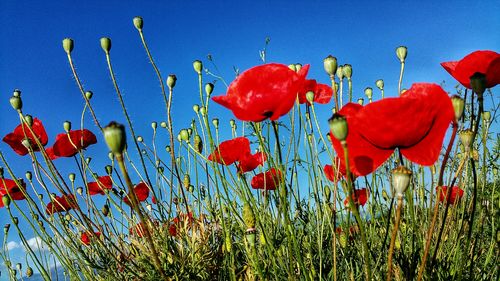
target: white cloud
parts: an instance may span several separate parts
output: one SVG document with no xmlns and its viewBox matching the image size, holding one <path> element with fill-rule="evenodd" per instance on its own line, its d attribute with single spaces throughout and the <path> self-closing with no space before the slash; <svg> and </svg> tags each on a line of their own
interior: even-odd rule
<svg viewBox="0 0 500 281">
<path fill-rule="evenodd" d="M 22 246 L 21 244 L 13 241 L 11 241 L 7 243 L 7 250 L 9 251 L 19 248 L 23 247 Z"/>
<path fill-rule="evenodd" d="M 48 250 L 48 248 L 45 243 L 44 243 L 40 237 L 36 236 L 36 237 L 31 238 L 26 241 L 29 248 L 34 251 L 41 251 Z M 7 243 L 7 248 L 9 251 L 17 249 L 22 249 L 27 252 L 27 248 L 20 242 L 11 241 Z"/>
</svg>

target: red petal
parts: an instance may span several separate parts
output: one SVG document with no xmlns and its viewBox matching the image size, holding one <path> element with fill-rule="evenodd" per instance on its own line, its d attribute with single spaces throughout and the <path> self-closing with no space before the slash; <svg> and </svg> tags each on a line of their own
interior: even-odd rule
<svg viewBox="0 0 500 281">
<path fill-rule="evenodd" d="M 23 156 L 27 154 L 28 154 L 28 149 L 21 143 L 24 138 L 17 135 L 13 133 L 8 133 L 3 139 L 3 141 L 9 145 L 14 151 L 16 153 L 19 155 Z"/>
<path fill-rule="evenodd" d="M 99 194 L 103 195 L 105 194 L 104 189 L 112 189 L 113 185 L 112 180 L 110 176 L 102 176 L 97 179 L 97 182 L 89 182 L 87 186 L 90 195 L 94 195 Z"/>
<path fill-rule="evenodd" d="M 58 158 L 60 158 L 54 154 L 54 152 L 53 147 L 50 147 L 45 150 L 45 151 L 50 160 L 54 160 Z"/>
<path fill-rule="evenodd" d="M 369 194 L 368 190 L 365 188 L 361 188 L 363 189 L 359 189 L 355 190 L 355 194 L 354 194 L 357 200 L 356 201 L 358 205 L 364 206 L 368 200 Z M 347 197 L 344 201 L 344 205 L 347 206 L 349 206 L 349 202 Z"/>
<path fill-rule="evenodd" d="M 58 134 L 56 137 L 56 140 L 53 146 L 54 155 L 61 157 L 71 157 L 77 154 L 80 150 L 88 147 L 89 145 L 97 143 L 96 136 L 90 131 L 86 129 L 81 130 L 77 130 L 69 131 L 69 138 L 67 133 Z"/>
<path fill-rule="evenodd" d="M 46 212 L 49 216 L 55 213 L 68 211 L 72 209 L 76 208 L 76 199 L 74 195 L 70 194 L 71 195 L 56 196 L 53 201 L 48 203 L 46 208 Z"/>
<path fill-rule="evenodd" d="M 241 173 L 245 173 L 251 171 L 255 169 L 260 165 L 264 165 L 263 164 L 267 159 L 266 154 L 262 152 L 258 152 L 255 154 L 248 154 L 241 159 L 238 165 L 238 171 Z"/>
<path fill-rule="evenodd" d="M 20 180 L 20 186 L 17 185 L 16 181 L 9 179 L 8 179 L 2 178 L 4 179 L 0 179 L 0 201 L 3 196 L 9 194 L 12 200 L 22 200 L 26 199 L 25 197 L 25 193 L 22 191 L 26 192 L 26 185 L 24 181 Z"/>
<path fill-rule="evenodd" d="M 143 182 L 140 183 L 134 187 L 134 191 L 136 195 L 139 202 L 143 202 L 144 201 L 148 198 L 149 194 L 149 187 Z M 127 205 L 131 206 L 131 202 L 129 198 L 130 196 L 130 194 L 128 194 L 123 200 Z"/>
<path fill-rule="evenodd" d="M 279 186 L 280 182 L 284 179 L 283 178 L 281 171 L 277 169 L 273 168 L 263 173 L 260 173 L 253 177 L 251 183 L 252 188 L 256 189 L 275 190 L 277 186 Z"/>
<path fill-rule="evenodd" d="M 459 61 L 440 63 L 453 77 L 465 87 L 470 89 L 470 77 L 476 73 L 486 74 L 487 88 L 491 88 L 500 83 L 500 54 L 493 51 L 485 50 L 483 51 L 476 51 L 469 54 Z"/>
<path fill-rule="evenodd" d="M 244 157 L 246 155 L 250 153 L 250 143 L 248 139 L 244 137 L 239 137 L 234 139 L 222 142 L 215 151 L 208 156 L 208 160 L 222 164 L 226 165 L 230 165 Z"/>
<path fill-rule="evenodd" d="M 463 197 L 464 191 L 458 187 L 457 186 L 453 186 L 452 189 L 450 196 L 447 201 L 448 201 L 449 204 L 453 204 Z M 446 196 L 448 191 L 447 192 L 448 187 L 446 186 L 441 186 L 441 189 L 440 187 L 436 187 L 437 192 L 439 192 L 439 201 L 441 202 L 445 201 Z"/>
<path fill-rule="evenodd" d="M 22 156 L 28 154 L 28 150 L 26 148 L 21 142 L 26 138 L 29 140 L 34 151 L 39 151 L 40 149 L 36 143 L 35 138 L 29 129 L 26 124 L 21 124 L 16 127 L 12 133 L 10 133 L 3 138 L 3 141 L 7 143 L 16 153 Z M 38 118 L 34 118 L 32 123 L 31 129 L 36 137 L 43 146 L 47 145 L 48 137 L 42 123 Z"/>
</svg>

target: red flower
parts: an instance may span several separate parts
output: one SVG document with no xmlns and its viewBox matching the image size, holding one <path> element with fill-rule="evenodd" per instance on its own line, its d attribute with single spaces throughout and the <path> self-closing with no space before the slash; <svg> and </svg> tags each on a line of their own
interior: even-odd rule
<svg viewBox="0 0 500 281">
<path fill-rule="evenodd" d="M 48 141 L 48 137 L 42 123 L 38 118 L 34 118 L 31 128 L 35 135 L 33 135 L 26 124 L 22 124 L 17 126 L 12 133 L 7 134 L 2 140 L 9 145 L 16 153 L 22 156 L 28 154 L 28 149 L 21 142 L 26 138 L 30 141 L 31 147 L 34 151 L 39 151 L 40 149 L 36 143 L 35 137 L 44 147 Z"/>
<path fill-rule="evenodd" d="M 81 149 L 85 149 L 90 145 L 97 143 L 96 136 L 90 131 L 86 129 L 81 130 L 72 130 L 67 133 L 58 134 L 56 137 L 56 140 L 53 146 L 53 154 L 58 157 L 71 157 L 77 154 Z"/>
<path fill-rule="evenodd" d="M 81 239 L 80 239 L 83 244 L 89 246 L 91 242 L 91 238 L 93 238 L 91 232 L 89 231 L 85 232 L 84 231 L 81 235 Z M 99 232 L 94 232 L 95 238 L 99 238 L 101 235 L 101 233 Z"/>
<path fill-rule="evenodd" d="M 23 180 L 19 180 L 20 186 L 18 186 L 14 180 L 8 179 L 3 179 L 5 178 L 1 179 L 0 180 L 0 207 L 3 207 L 3 200 L 1 200 L 3 196 L 9 196 L 13 200 L 21 200 L 25 199 L 26 185 Z"/>
<path fill-rule="evenodd" d="M 225 141 L 220 144 L 208 157 L 208 160 L 219 163 L 219 164 L 230 165 L 239 160 L 244 156 L 250 153 L 250 144 L 249 140 L 245 137 L 239 137 L 234 139 Z"/>
<path fill-rule="evenodd" d="M 48 203 L 46 207 L 46 213 L 49 215 L 53 215 L 54 213 L 58 213 L 68 211 L 77 207 L 76 199 L 74 195 L 72 194 L 68 194 L 70 195 L 56 196 L 53 200 L 53 201 Z"/>
<path fill-rule="evenodd" d="M 60 158 L 54 154 L 54 152 L 53 147 L 50 147 L 45 150 L 45 151 L 50 160 L 54 160 L 58 158 Z"/>
<path fill-rule="evenodd" d="M 269 118 L 276 121 L 280 116 L 287 114 L 293 106 L 298 92 L 302 89 L 305 78 L 309 69 L 309 65 L 306 65 L 297 73 L 286 66 L 286 65 L 273 63 L 254 67 L 240 74 L 230 85 L 225 96 L 219 96 L 211 98 L 216 102 L 231 110 L 236 117 L 241 120 L 259 122 Z"/>
<path fill-rule="evenodd" d="M 149 194 L 149 187 L 143 182 L 140 183 L 134 187 L 134 192 L 136 195 L 138 201 L 141 202 L 145 201 L 148 198 Z M 129 201 L 131 194 L 129 193 L 123 200 L 127 205 L 132 206 L 131 203 L 131 201 Z"/>
<path fill-rule="evenodd" d="M 306 80 L 304 84 L 303 83 L 303 88 L 299 93 L 298 95 L 299 99 L 299 103 L 302 104 L 307 102 L 306 95 L 306 93 L 310 91 L 314 92 L 314 100 L 312 100 L 316 103 L 325 104 L 329 103 L 330 100 L 333 94 L 333 91 L 331 87 L 327 85 L 323 84 L 319 84 L 314 80 Z"/>
<path fill-rule="evenodd" d="M 264 165 L 263 164 L 267 159 L 266 154 L 262 152 L 256 152 L 258 153 L 251 155 L 253 154 L 248 153 L 248 154 L 241 158 L 239 164 L 237 165 L 239 173 L 245 173 L 251 171 L 255 169 L 260 165 Z"/>
<path fill-rule="evenodd" d="M 365 188 L 361 188 L 363 189 L 356 189 L 353 195 L 356 199 L 355 204 L 357 204 L 363 206 L 365 205 L 367 201 L 369 196 L 369 191 Z M 346 207 L 349 206 L 349 198 L 347 198 L 344 200 L 344 204 Z"/>
<path fill-rule="evenodd" d="M 449 73 L 459 82 L 465 87 L 471 89 L 470 82 L 470 77 L 477 73 L 483 73 L 486 77 L 486 87 L 491 88 L 500 83 L 500 54 L 493 51 L 485 50 L 483 51 L 476 51 L 466 56 L 459 61 L 443 62 L 441 64 L 445 70 Z"/>
<path fill-rule="evenodd" d="M 336 183 L 343 177 L 345 177 L 346 173 L 345 165 L 342 164 L 337 156 L 334 160 L 335 162 L 338 170 L 339 171 L 335 172 L 332 165 L 325 165 L 323 169 L 326 177 L 329 180 Z"/>
<path fill-rule="evenodd" d="M 251 183 L 252 188 L 256 189 L 275 190 L 279 185 L 283 178 L 281 171 L 279 169 L 271 168 L 271 169 L 263 173 L 258 174 L 252 178 Z"/>
<path fill-rule="evenodd" d="M 113 184 L 112 180 L 110 176 L 100 176 L 102 177 L 98 177 L 97 182 L 89 182 L 87 186 L 90 195 L 94 195 L 99 194 L 103 195 L 105 194 L 104 190 L 106 189 L 110 190 L 113 186 Z"/>
<path fill-rule="evenodd" d="M 135 235 L 141 238 L 145 235 L 146 231 L 145 225 L 141 222 L 137 224 L 129 229 L 129 234 L 131 235 Z M 159 225 L 158 221 L 150 221 L 150 227 L 152 223 L 154 226 L 158 226 Z"/>
<path fill-rule="evenodd" d="M 415 84 L 400 97 L 394 98 L 388 98 L 362 106 L 358 104 L 350 103 L 342 108 L 338 113 L 346 117 L 348 125 L 347 145 L 348 145 L 350 169 L 355 176 L 363 176 L 372 172 L 387 160 L 397 147 L 405 157 L 411 161 L 426 166 L 432 165 L 438 158 L 441 149 L 444 136 L 449 125 L 454 119 L 454 111 L 450 99 L 440 86 L 433 84 L 420 83 Z M 342 164 L 344 164 L 343 148 L 338 140 L 332 138 L 333 144 Z"/>
<path fill-rule="evenodd" d="M 453 204 L 463 197 L 464 191 L 458 187 L 453 185 L 450 196 L 447 200 L 448 204 Z M 440 187 L 436 187 L 436 192 L 439 192 L 439 201 L 441 202 L 445 201 L 446 195 L 447 197 L 448 187 L 446 186 L 442 186 Z"/>
<path fill-rule="evenodd" d="M 173 222 L 169 225 L 169 229 L 168 230 L 170 235 L 173 236 L 177 236 L 178 233 L 177 230 L 180 225 L 181 222 L 185 223 L 189 226 L 194 222 L 194 218 L 192 212 L 188 212 L 187 215 L 181 213 L 176 217 L 171 221 Z"/>
<path fill-rule="evenodd" d="M 157 200 L 155 196 L 152 196 L 152 202 L 153 204 L 157 204 Z"/>
</svg>

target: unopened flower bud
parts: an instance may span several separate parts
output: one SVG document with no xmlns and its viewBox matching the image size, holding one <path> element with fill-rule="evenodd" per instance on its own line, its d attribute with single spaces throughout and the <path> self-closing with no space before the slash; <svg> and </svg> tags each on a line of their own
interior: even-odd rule
<svg viewBox="0 0 500 281">
<path fill-rule="evenodd" d="M 451 97 L 451 101 L 454 109 L 456 121 L 458 122 L 461 118 L 464 111 L 465 103 L 463 99 L 459 96 L 457 95 L 455 95 Z"/>
<path fill-rule="evenodd" d="M 364 103 L 364 99 L 362 98 L 358 98 L 358 102 L 357 100 L 358 104 L 363 105 Z"/>
<path fill-rule="evenodd" d="M 10 197 L 7 195 L 3 195 L 2 197 L 2 201 L 3 205 L 7 208 L 9 208 L 11 201 Z"/>
<path fill-rule="evenodd" d="M 324 194 L 327 202 L 330 202 L 331 196 L 331 190 L 329 186 L 328 185 L 324 187 Z"/>
<path fill-rule="evenodd" d="M 167 87 L 168 85 L 169 89 L 173 89 L 175 87 L 176 83 L 177 80 L 176 75 L 172 74 L 167 77 Z"/>
<path fill-rule="evenodd" d="M 392 185 L 393 195 L 397 196 L 398 197 L 403 197 L 405 192 L 409 186 L 412 173 L 409 169 L 403 166 L 399 166 L 392 171 Z"/>
<path fill-rule="evenodd" d="M 126 136 L 125 129 L 123 125 L 113 121 L 107 125 L 103 130 L 105 140 L 108 147 L 113 154 L 118 155 L 122 154 L 126 147 Z"/>
<path fill-rule="evenodd" d="M 183 186 L 184 188 L 188 188 L 191 183 L 190 179 L 190 175 L 189 174 L 185 174 L 183 180 Z"/>
<path fill-rule="evenodd" d="M 165 148 L 166 150 L 166 152 L 170 153 L 171 151 L 171 147 L 167 145 Z"/>
<path fill-rule="evenodd" d="M 470 84 L 473 91 L 479 95 L 481 95 L 485 92 L 486 88 L 486 77 L 484 74 L 477 72 L 471 76 L 470 79 Z"/>
<path fill-rule="evenodd" d="M 102 212 L 105 217 L 107 217 L 109 213 L 109 209 L 110 210 L 108 205 L 106 203 L 102 208 Z"/>
<path fill-rule="evenodd" d="M 379 88 L 381 90 L 385 89 L 384 88 L 384 81 L 382 79 L 378 79 L 375 83 L 378 89 Z"/>
<path fill-rule="evenodd" d="M 219 126 L 219 119 L 218 118 L 214 118 L 213 120 L 212 118 L 212 122 L 215 128 L 217 129 Z"/>
<path fill-rule="evenodd" d="M 83 193 L 83 187 L 77 187 L 76 192 L 80 195 L 84 194 Z"/>
<path fill-rule="evenodd" d="M 301 70 L 302 66 L 302 64 L 298 63 L 296 63 L 295 66 L 296 72 L 299 72 Z"/>
<path fill-rule="evenodd" d="M 70 173 L 69 176 L 68 175 L 70 181 L 72 182 L 76 181 L 75 180 L 76 175 L 74 173 Z"/>
<path fill-rule="evenodd" d="M 459 137 L 463 145 L 464 145 L 465 151 L 468 151 L 470 147 L 473 140 L 473 135 L 474 135 L 473 131 L 469 129 L 464 129 L 466 130 L 461 130 L 459 133 Z"/>
<path fill-rule="evenodd" d="M 24 119 L 27 125 L 31 127 L 33 124 L 33 117 L 30 115 L 28 114 L 24 116 Z"/>
<path fill-rule="evenodd" d="M 199 135 L 195 135 L 194 138 L 194 147 L 197 152 L 201 154 L 203 149 L 203 143 L 201 137 Z"/>
<path fill-rule="evenodd" d="M 209 96 L 212 94 L 212 93 L 214 89 L 214 84 L 210 83 L 206 83 L 208 84 L 205 84 L 205 91 L 208 97 Z"/>
<path fill-rule="evenodd" d="M 160 124 L 161 127 L 163 128 L 167 128 L 167 123 L 164 121 L 163 120 Z"/>
<path fill-rule="evenodd" d="M 345 64 L 342 68 L 343 73 L 344 75 L 347 79 L 351 79 L 352 75 L 352 66 L 349 64 Z"/>
<path fill-rule="evenodd" d="M 193 104 L 193 111 L 196 113 L 198 113 L 200 108 L 199 105 L 195 104 L 194 106 Z"/>
<path fill-rule="evenodd" d="M 86 91 L 85 94 L 86 99 L 89 100 L 93 97 L 93 92 L 91 91 Z"/>
<path fill-rule="evenodd" d="M 233 128 L 236 126 L 235 120 L 234 119 L 230 119 L 229 124 L 230 122 L 230 127 Z"/>
<path fill-rule="evenodd" d="M 335 114 L 328 120 L 329 124 L 330 130 L 334 137 L 340 141 L 344 141 L 347 137 L 348 133 L 348 127 L 347 122 L 345 117 L 339 114 Z"/>
<path fill-rule="evenodd" d="M 91 157 L 87 157 L 85 160 L 86 164 L 89 165 L 92 159 Z"/>
<path fill-rule="evenodd" d="M 295 65 L 296 64 L 292 64 L 288 65 L 289 68 L 290 69 L 295 72 L 297 72 Z"/>
<path fill-rule="evenodd" d="M 137 136 L 136 140 L 141 143 L 143 142 L 143 137 L 141 136 Z"/>
<path fill-rule="evenodd" d="M 13 217 L 12 220 L 14 224 L 14 225 L 18 225 L 19 221 L 18 217 Z"/>
<path fill-rule="evenodd" d="M 193 67 L 196 73 L 198 73 L 200 76 L 203 69 L 203 65 L 201 61 L 199 60 L 195 60 L 193 63 Z"/>
<path fill-rule="evenodd" d="M 135 27 L 138 31 L 142 31 L 143 25 L 143 18 L 139 16 L 137 16 L 133 18 L 133 23 Z"/>
<path fill-rule="evenodd" d="M 345 77 L 344 76 L 343 66 L 338 66 L 336 73 L 336 74 L 339 79 L 340 80 L 341 80 Z"/>
<path fill-rule="evenodd" d="M 364 93 L 366 95 L 370 102 L 372 101 L 373 91 L 374 90 L 370 87 L 366 87 L 368 88 L 365 88 Z"/>
<path fill-rule="evenodd" d="M 100 39 L 100 41 L 101 47 L 106 54 L 109 54 L 112 44 L 111 43 L 111 39 L 107 37 L 104 37 Z"/>
<path fill-rule="evenodd" d="M 25 174 L 27 180 L 31 182 L 32 180 L 32 173 L 29 171 L 28 170 Z"/>
<path fill-rule="evenodd" d="M 483 120 L 487 123 L 489 123 L 491 120 L 491 115 L 490 111 L 484 111 L 482 114 Z"/>
<path fill-rule="evenodd" d="M 330 77 L 332 77 L 336 74 L 337 68 L 337 59 L 334 57 L 330 55 L 326 57 L 323 62 L 324 62 L 324 67 L 325 71 L 329 74 Z"/>
<path fill-rule="evenodd" d="M 306 94 L 306 100 L 310 103 L 312 104 L 314 100 L 314 97 L 315 95 L 313 91 L 308 91 Z"/>
<path fill-rule="evenodd" d="M 200 113 L 203 117 L 204 116 L 207 114 L 207 111 L 205 107 L 203 106 L 201 107 L 200 108 Z"/>
<path fill-rule="evenodd" d="M 65 132 L 69 132 L 71 129 L 71 123 L 70 121 L 66 121 L 63 123 L 63 127 L 65 131 Z"/>
<path fill-rule="evenodd" d="M 71 53 L 74 47 L 74 43 L 72 39 L 68 38 L 64 38 L 62 42 L 63 48 L 68 55 Z"/>
<path fill-rule="evenodd" d="M 189 134 L 187 130 L 186 129 L 182 129 L 179 134 L 181 139 L 182 140 L 187 141 L 185 142 L 189 141 Z"/>
<path fill-rule="evenodd" d="M 25 273 L 28 278 L 32 276 L 33 274 L 33 269 L 31 267 L 27 267 L 26 273 Z"/>
<path fill-rule="evenodd" d="M 404 63 L 407 56 L 407 47 L 403 46 L 401 46 L 396 49 L 396 54 L 401 63 Z"/>
<path fill-rule="evenodd" d="M 15 89 L 12 96 L 9 100 L 10 103 L 13 108 L 17 111 L 23 110 L 22 109 L 23 104 L 22 102 L 21 95 L 21 91 L 17 89 Z"/>
</svg>

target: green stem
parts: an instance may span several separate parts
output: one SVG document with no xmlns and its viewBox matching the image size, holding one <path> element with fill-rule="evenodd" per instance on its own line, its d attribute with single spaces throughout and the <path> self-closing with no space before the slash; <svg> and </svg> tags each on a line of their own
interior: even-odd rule
<svg viewBox="0 0 500 281">
<path fill-rule="evenodd" d="M 403 206 L 403 198 L 402 196 L 398 196 L 397 203 L 397 208 L 396 213 L 395 224 L 392 232 L 391 239 L 388 256 L 388 260 L 387 265 L 388 263 L 387 272 L 387 279 L 385 280 L 389 281 L 391 280 L 392 270 L 392 260 L 394 247 L 397 234 L 399 226 L 400 219 Z"/>
</svg>

